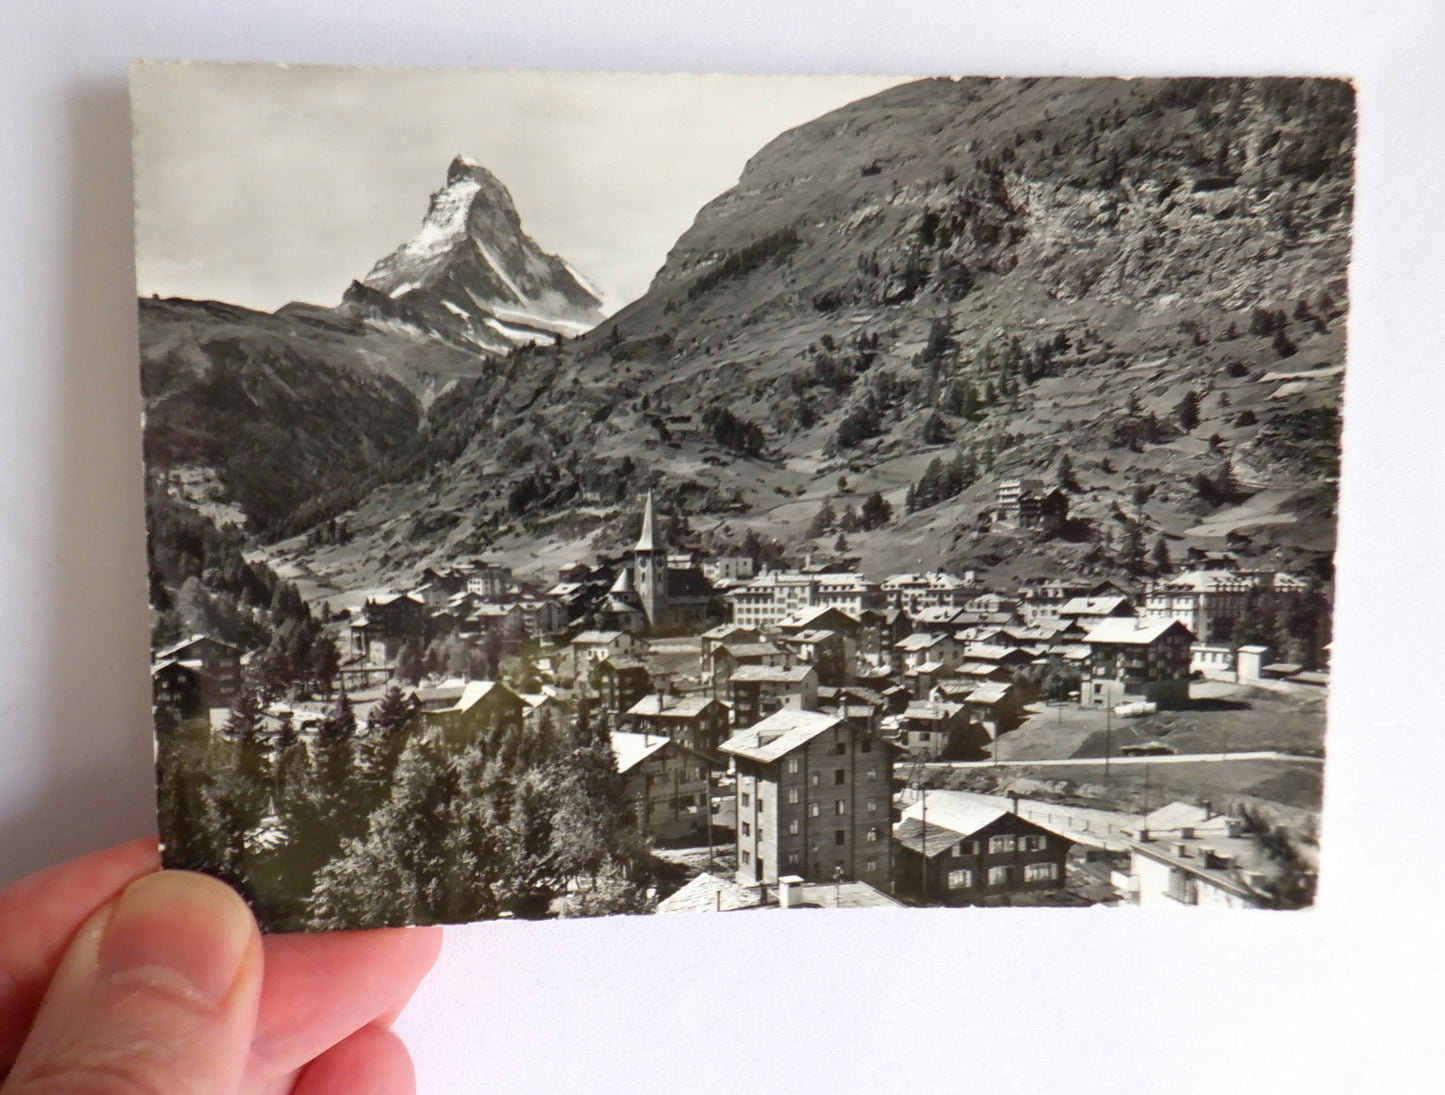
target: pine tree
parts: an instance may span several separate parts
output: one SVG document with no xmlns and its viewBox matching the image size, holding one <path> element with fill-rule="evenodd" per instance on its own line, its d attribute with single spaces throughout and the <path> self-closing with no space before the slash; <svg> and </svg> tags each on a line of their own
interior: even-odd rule
<svg viewBox="0 0 1445 1095">
<path fill-rule="evenodd" d="M 830 499 L 825 499 L 822 507 L 812 520 L 808 530 L 808 538 L 819 538 L 836 527 L 837 517 Z"/>
<path fill-rule="evenodd" d="M 1071 492 L 1077 492 L 1080 488 L 1075 474 L 1071 456 L 1066 452 L 1061 455 L 1058 463 L 1056 480 L 1059 489 Z"/>
<path fill-rule="evenodd" d="M 867 496 L 862 506 L 861 515 L 862 528 L 869 530 L 877 529 L 888 523 L 893 514 L 892 506 L 883 496 L 880 491 L 875 490 Z"/>
<path fill-rule="evenodd" d="M 1150 560 L 1156 575 L 1163 575 L 1168 573 L 1172 564 L 1167 543 L 1162 533 L 1154 543 L 1150 556 Z"/>
<path fill-rule="evenodd" d="M 1191 389 L 1185 393 L 1175 408 L 1175 417 L 1181 429 L 1186 433 L 1190 433 L 1199 423 L 1200 397 L 1198 393 Z"/>
</svg>

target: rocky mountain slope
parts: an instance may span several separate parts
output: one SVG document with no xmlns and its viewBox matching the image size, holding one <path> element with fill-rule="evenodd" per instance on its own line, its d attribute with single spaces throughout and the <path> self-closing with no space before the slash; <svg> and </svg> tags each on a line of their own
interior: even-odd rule
<svg viewBox="0 0 1445 1095">
<path fill-rule="evenodd" d="M 381 329 L 428 335 L 458 347 L 489 354 L 503 353 L 532 341 L 552 342 L 555 335 L 574 336 L 589 329 L 602 319 L 600 297 L 585 285 L 561 258 L 544 252 L 524 231 L 510 192 L 490 171 L 460 156 L 450 164 L 445 186 L 433 194 L 419 234 L 376 263 L 366 277 L 351 284 L 344 297 L 341 310 Z"/>
<path fill-rule="evenodd" d="M 301 531 L 345 511 L 382 483 L 413 478 L 461 451 L 458 439 L 429 431 L 425 411 L 458 378 L 487 376 L 499 358 L 515 347 L 582 332 L 599 319 L 598 300 L 560 258 L 543 253 L 524 231 L 508 190 L 486 169 L 457 157 L 418 234 L 348 289 L 338 309 L 292 302 L 271 315 L 219 302 L 149 299 L 140 301 L 140 340 L 147 467 L 166 478 L 172 496 L 268 539 Z"/>
<path fill-rule="evenodd" d="M 1137 543 L 1162 541 L 1175 559 L 1213 550 L 1327 571 L 1331 554 L 1352 189 L 1354 106 L 1350 85 L 1327 80 L 968 80 L 921 80 L 850 105 L 776 138 L 747 164 L 738 185 L 702 209 L 643 296 L 586 336 L 562 346 L 517 347 L 486 380 L 459 380 L 429 408 L 426 429 L 460 454 L 424 476 L 378 489 L 347 518 L 359 538 L 349 551 L 308 554 L 301 561 L 324 579 L 404 574 L 423 561 L 458 551 L 497 550 L 525 571 L 621 541 L 632 501 L 647 487 L 716 545 L 739 542 L 749 528 L 803 548 L 834 545 L 839 529 L 816 519 L 825 502 L 840 516 L 880 490 L 895 512 L 880 528 L 842 531 L 848 547 L 877 569 L 972 565 L 1008 578 L 1046 570 L 1109 573 L 1138 570 Z M 986 518 L 997 479 L 1021 474 L 1052 482 L 1067 455 L 1074 519 L 1061 537 L 999 532 Z"/>
</svg>

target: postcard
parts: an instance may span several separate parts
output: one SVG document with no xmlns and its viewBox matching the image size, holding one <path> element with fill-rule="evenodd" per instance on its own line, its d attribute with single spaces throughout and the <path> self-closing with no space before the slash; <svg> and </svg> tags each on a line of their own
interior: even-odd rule
<svg viewBox="0 0 1445 1095">
<path fill-rule="evenodd" d="M 1298 910 L 1314 901 L 1325 746 L 1354 167 L 1355 97 L 1350 82 L 1323 78 L 793 77 L 470 72 L 146 63 L 133 69 L 137 266 L 159 819 L 165 864 L 217 874 L 244 894 L 269 932 L 495 919 L 860 907 L 1170 905 Z"/>
</svg>

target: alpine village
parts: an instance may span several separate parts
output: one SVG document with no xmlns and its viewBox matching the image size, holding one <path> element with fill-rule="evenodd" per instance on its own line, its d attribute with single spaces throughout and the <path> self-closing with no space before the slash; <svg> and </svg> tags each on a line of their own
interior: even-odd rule
<svg viewBox="0 0 1445 1095">
<path fill-rule="evenodd" d="M 876 906 L 1169 905 L 1294 909 L 1313 902 L 1325 738 L 1355 121 L 1353 89 L 1340 80 L 1282 79 L 932 79 L 903 84 L 783 133 L 748 161 L 736 186 L 701 209 L 640 298 L 609 313 L 579 273 L 528 237 L 506 186 L 478 161 L 455 158 L 419 232 L 327 306 L 296 302 L 268 314 L 214 301 L 140 300 L 159 813 L 166 863 L 215 873 L 241 889 L 271 932 L 526 917 Z"/>
</svg>

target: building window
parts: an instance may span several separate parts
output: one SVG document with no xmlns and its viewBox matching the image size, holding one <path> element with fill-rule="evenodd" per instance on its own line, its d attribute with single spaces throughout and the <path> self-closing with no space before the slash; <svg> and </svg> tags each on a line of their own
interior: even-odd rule
<svg viewBox="0 0 1445 1095">
<path fill-rule="evenodd" d="M 836 785 L 840 786 L 846 784 L 846 770 L 842 769 L 836 769 L 834 781 Z"/>
<path fill-rule="evenodd" d="M 869 842 L 878 842 L 880 839 L 880 830 L 876 827 L 872 827 L 867 831 L 866 840 Z"/>
<path fill-rule="evenodd" d="M 878 807 L 878 803 L 876 799 L 869 798 L 871 799 L 866 800 L 866 811 L 871 814 L 877 813 Z"/>
<path fill-rule="evenodd" d="M 1005 885 L 1013 881 L 1014 873 L 1014 868 L 1010 866 L 997 866 L 988 868 L 988 882 L 990 886 Z"/>
<path fill-rule="evenodd" d="M 873 768 L 867 770 L 866 778 L 870 781 L 876 781 L 879 777 L 878 770 Z"/>
<path fill-rule="evenodd" d="M 1013 835 L 1002 835 L 989 838 L 988 849 L 989 854 L 1011 853 L 1015 851 L 1016 841 Z"/>
<path fill-rule="evenodd" d="M 947 888 L 952 889 L 958 889 L 969 888 L 973 886 L 973 872 L 968 869 L 956 869 L 948 872 L 947 879 Z"/>
<path fill-rule="evenodd" d="M 791 835 L 797 835 L 800 831 L 800 823 L 798 819 L 795 818 L 790 820 L 788 830 Z"/>
<path fill-rule="evenodd" d="M 931 739 L 931 733 L 928 731 L 921 731 L 918 736 L 921 742 L 929 742 Z"/>
<path fill-rule="evenodd" d="M 1046 849 L 1047 845 L 1047 838 L 1043 835 L 1027 835 L 1019 837 L 1019 846 L 1022 851 L 1041 851 Z"/>
<path fill-rule="evenodd" d="M 788 853 L 786 857 L 786 863 L 790 866 L 795 866 L 799 865 L 801 861 L 801 857 L 800 853 Z"/>
<path fill-rule="evenodd" d="M 835 845 L 841 846 L 846 844 L 846 830 L 839 829 L 835 831 L 834 841 Z"/>
<path fill-rule="evenodd" d="M 834 755 L 846 755 L 847 749 L 847 744 L 843 741 L 838 741 L 834 743 L 832 751 Z"/>
<path fill-rule="evenodd" d="M 840 800 L 835 800 L 835 815 L 840 816 L 845 815 L 847 811 L 847 805 L 846 800 L 838 799 Z"/>
<path fill-rule="evenodd" d="M 866 754 L 872 752 L 872 740 L 868 738 L 864 738 L 860 745 L 860 751 Z"/>
<path fill-rule="evenodd" d="M 870 858 L 865 860 L 864 869 L 866 873 L 872 874 L 877 872 L 878 868 L 878 860 L 875 858 Z"/>
<path fill-rule="evenodd" d="M 820 775 L 817 771 L 810 774 L 810 785 L 814 786 L 818 786 L 820 782 Z"/>
<path fill-rule="evenodd" d="M 787 772 L 791 774 L 796 774 L 799 770 L 799 759 L 796 755 L 788 759 L 787 766 Z"/>
<path fill-rule="evenodd" d="M 742 836 L 747 837 L 751 835 L 751 828 L 749 822 L 742 822 L 740 826 L 741 834 Z"/>
<path fill-rule="evenodd" d="M 808 805 L 808 817 L 818 817 L 820 812 L 819 804 L 815 802 Z"/>
<path fill-rule="evenodd" d="M 1028 864 L 1025 868 L 1025 880 L 1031 882 L 1056 880 L 1057 876 L 1057 865 L 1053 862 Z"/>
<path fill-rule="evenodd" d="M 750 795 L 746 792 L 740 792 L 741 806 L 745 808 L 749 807 L 751 802 Z"/>
<path fill-rule="evenodd" d="M 798 788 L 789 788 L 787 794 L 787 800 L 789 804 L 797 804 L 800 799 L 800 792 Z"/>
<path fill-rule="evenodd" d="M 741 862 L 745 865 L 750 863 L 751 859 L 750 852 L 746 849 L 742 849 L 740 852 L 740 856 Z"/>
</svg>

